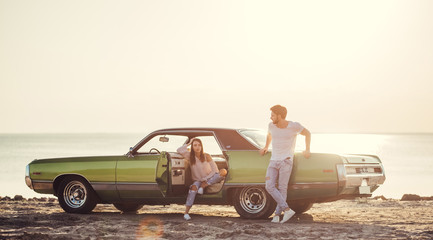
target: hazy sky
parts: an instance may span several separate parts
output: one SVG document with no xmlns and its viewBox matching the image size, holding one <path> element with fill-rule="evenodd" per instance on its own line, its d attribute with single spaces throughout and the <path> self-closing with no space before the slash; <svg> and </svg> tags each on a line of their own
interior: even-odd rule
<svg viewBox="0 0 433 240">
<path fill-rule="evenodd" d="M 288 119 L 299 122 L 314 132 L 433 132 L 433 1 L 153 1 L 0 1 L 0 133 L 30 132 L 145 132 L 159 128 L 191 126 L 267 128 L 271 105 L 282 104 L 289 109 Z"/>
</svg>

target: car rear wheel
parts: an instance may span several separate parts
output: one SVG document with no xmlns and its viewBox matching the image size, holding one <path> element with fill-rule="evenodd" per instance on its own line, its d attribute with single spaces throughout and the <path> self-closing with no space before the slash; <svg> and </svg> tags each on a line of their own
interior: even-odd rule
<svg viewBox="0 0 433 240">
<path fill-rule="evenodd" d="M 72 213 L 88 213 L 92 211 L 95 207 L 97 203 L 96 195 L 90 185 L 86 181 L 81 178 L 77 177 L 67 177 L 59 184 L 58 198 L 60 206 L 64 209 L 65 212 Z"/>
<path fill-rule="evenodd" d="M 123 212 L 135 212 L 142 208 L 143 206 L 142 204 L 124 203 L 115 203 L 113 204 L 115 208 Z"/>
<path fill-rule="evenodd" d="M 275 209 L 276 205 L 275 201 L 272 198 L 266 191 L 263 187 L 253 186 L 237 189 L 234 195 L 233 203 L 236 210 L 241 217 L 251 219 L 259 219 L 268 218 L 272 214 Z"/>
<path fill-rule="evenodd" d="M 313 203 L 309 202 L 289 202 L 289 207 L 298 214 L 303 213 L 309 210 L 313 205 Z"/>
</svg>

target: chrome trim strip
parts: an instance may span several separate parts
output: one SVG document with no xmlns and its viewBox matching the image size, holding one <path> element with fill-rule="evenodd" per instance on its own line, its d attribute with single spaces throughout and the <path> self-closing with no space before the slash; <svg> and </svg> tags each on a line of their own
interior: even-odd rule
<svg viewBox="0 0 433 240">
<path fill-rule="evenodd" d="M 288 189 L 298 190 L 299 189 L 314 189 L 312 188 L 318 189 L 316 188 L 320 189 L 327 188 L 325 189 L 332 188 L 337 188 L 339 183 L 335 182 L 313 182 L 309 183 L 302 183 L 290 184 L 288 185 Z M 227 187 L 236 187 L 255 186 L 265 186 L 265 183 L 225 183 L 224 186 Z"/>
<path fill-rule="evenodd" d="M 44 183 L 51 183 L 54 181 L 48 180 L 32 180 L 33 182 Z"/>
<path fill-rule="evenodd" d="M 259 149 L 257 150 L 227 150 L 227 152 L 249 152 L 247 151 L 258 152 L 259 150 Z M 269 149 L 268 152 L 271 152 L 271 149 Z"/>
<path fill-rule="evenodd" d="M 311 182 L 307 183 L 296 183 L 291 185 L 315 185 L 319 184 L 332 185 L 336 184 L 336 182 Z"/>
<path fill-rule="evenodd" d="M 289 184 L 288 189 L 298 190 L 301 189 L 326 189 L 333 188 L 337 189 L 338 185 L 338 183 L 336 182 L 314 182 L 310 183 L 303 183 Z"/>
<path fill-rule="evenodd" d="M 157 183 L 139 183 L 127 182 L 123 182 L 121 183 L 117 183 L 116 186 L 118 191 L 160 191 L 160 189 Z"/>
<path fill-rule="evenodd" d="M 247 186 L 253 186 L 257 185 L 255 186 L 261 185 L 259 186 L 264 185 L 266 184 L 264 183 L 225 183 L 224 186 L 231 186 L 229 187 L 238 186 L 242 186 L 240 187 Z"/>
<path fill-rule="evenodd" d="M 92 182 L 90 183 L 92 187 L 95 191 L 116 191 L 116 183 L 114 182 Z"/>
<path fill-rule="evenodd" d="M 347 163 L 343 165 L 345 165 L 345 167 L 381 167 L 381 164 L 377 163 L 370 163 L 362 164 L 358 163 L 354 164 Z"/>
<path fill-rule="evenodd" d="M 348 174 L 347 173 L 346 178 L 368 178 L 381 177 L 385 176 L 381 173 L 374 174 L 372 173 L 364 174 L 360 173 L 362 174 L 355 173 L 357 174 Z"/>
</svg>

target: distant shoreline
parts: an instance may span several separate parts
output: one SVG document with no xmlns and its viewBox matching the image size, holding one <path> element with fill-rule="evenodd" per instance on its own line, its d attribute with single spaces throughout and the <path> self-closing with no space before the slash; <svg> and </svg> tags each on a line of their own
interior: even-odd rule
<svg viewBox="0 0 433 240">
<path fill-rule="evenodd" d="M 118 135 L 125 134 L 147 134 L 153 131 L 154 130 L 146 132 L 139 131 L 141 132 L 1 132 L 0 135 L 76 135 L 74 134 L 81 135 L 92 134 L 101 135 L 120 134 Z M 375 135 L 433 135 L 433 132 L 315 132 L 313 131 L 310 133 L 315 134 L 339 134 L 346 135 L 344 134 Z"/>
</svg>

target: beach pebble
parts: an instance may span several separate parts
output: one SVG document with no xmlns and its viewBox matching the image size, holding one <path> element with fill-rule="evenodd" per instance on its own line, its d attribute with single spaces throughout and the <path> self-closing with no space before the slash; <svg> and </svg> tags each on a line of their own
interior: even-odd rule
<svg viewBox="0 0 433 240">
<path fill-rule="evenodd" d="M 401 199 L 400 201 L 420 201 L 421 199 L 422 198 L 418 195 L 412 194 L 404 194 Z"/>
<path fill-rule="evenodd" d="M 15 195 L 13 199 L 16 201 L 20 201 L 23 200 L 23 196 L 21 195 Z"/>
<path fill-rule="evenodd" d="M 383 200 L 387 200 L 387 198 L 382 195 L 380 196 L 376 196 L 372 199 L 378 200 L 380 199 Z"/>
<path fill-rule="evenodd" d="M 433 200 L 433 196 L 429 196 L 431 197 L 421 197 L 421 200 L 426 200 L 424 201 Z"/>
<path fill-rule="evenodd" d="M 11 198 L 7 196 L 6 196 L 2 198 L 1 197 L 1 201 L 7 201 L 11 200 Z"/>
</svg>

